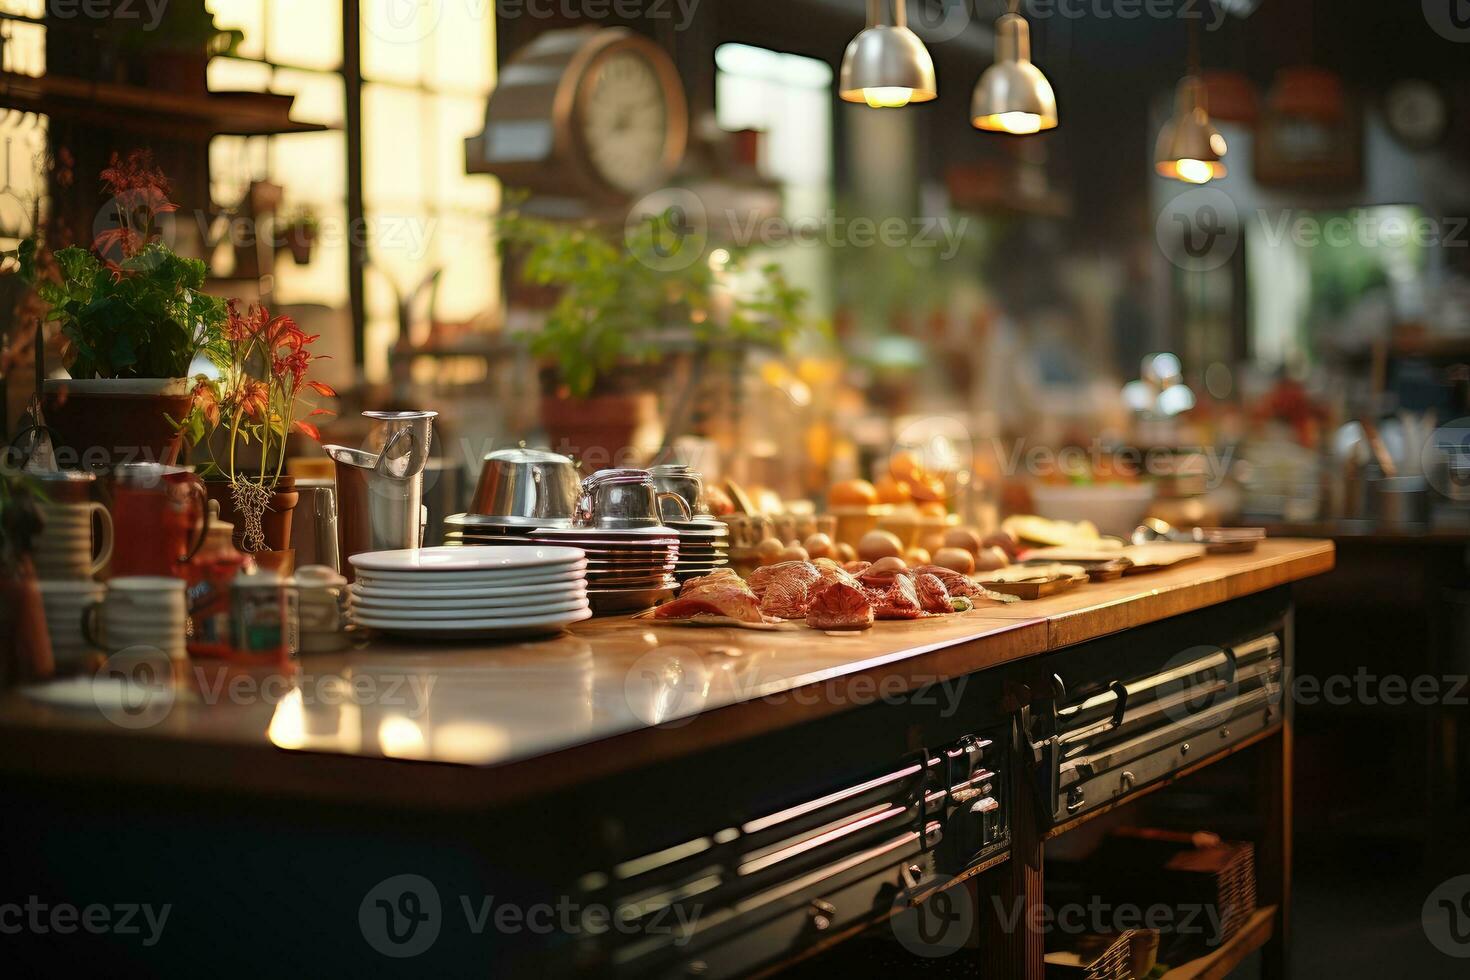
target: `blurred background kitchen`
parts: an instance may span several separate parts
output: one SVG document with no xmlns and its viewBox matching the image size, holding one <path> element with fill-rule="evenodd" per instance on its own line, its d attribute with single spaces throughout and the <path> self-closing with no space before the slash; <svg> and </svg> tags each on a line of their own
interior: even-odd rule
<svg viewBox="0 0 1470 980">
<path fill-rule="evenodd" d="M 861 0 L 295 0 L 174 0 L 168 3 L 0 1 L 0 127 L 4 148 L 0 245 L 41 232 L 49 244 L 90 243 L 101 199 L 91 193 L 112 152 L 150 148 L 182 205 L 165 233 L 175 250 L 208 262 L 212 291 L 293 315 L 331 357 L 320 375 L 341 394 L 325 441 L 358 445 L 360 409 L 432 407 L 442 414 L 430 492 L 436 516 L 459 511 L 483 452 L 521 443 L 634 462 L 676 456 L 745 488 L 757 509 L 803 499 L 852 505 L 853 480 L 871 480 L 879 502 L 942 508 L 983 525 L 1013 511 L 1108 522 L 1243 523 L 1338 540 L 1339 570 L 1300 587 L 1301 672 L 1465 673 L 1470 582 L 1470 28 L 1453 3 L 1334 3 L 1322 0 L 1024 3 L 1034 61 L 1055 93 L 1059 126 L 1027 134 L 985 132 L 972 125 L 972 92 L 997 52 L 998 0 L 910 0 L 907 20 L 934 59 L 937 99 L 893 109 L 844 100 L 839 91 L 843 51 L 871 16 Z M 1408 880 L 1464 828 L 1464 705 L 1301 706 L 1298 730 L 1299 881 L 1335 921 L 1374 929 L 1371 894 L 1336 887 L 1319 855 L 1374 855 Z M 556 318 L 559 296 L 650 273 L 649 255 L 631 243 L 646 230 L 678 240 L 652 280 L 693 295 L 686 322 L 666 322 L 667 295 L 636 308 L 619 292 L 604 311 L 625 317 L 595 351 Z M 32 394 L 34 321 L 7 261 L 3 400 L 10 433 Z M 1215 161 L 1161 159 L 1160 133 L 1202 109 L 1228 149 Z M 576 249 L 581 229 L 601 229 L 613 247 L 604 266 Z M 923 462 L 919 486 L 888 464 L 898 448 Z M 58 337 L 47 334 L 46 372 L 63 370 Z M 535 249 L 565 256 L 536 276 Z"/>
</svg>

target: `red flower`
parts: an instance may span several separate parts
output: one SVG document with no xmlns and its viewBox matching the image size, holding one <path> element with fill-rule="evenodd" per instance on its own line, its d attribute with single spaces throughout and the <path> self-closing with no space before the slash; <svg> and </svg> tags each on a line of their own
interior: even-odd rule
<svg viewBox="0 0 1470 980">
<path fill-rule="evenodd" d="M 193 406 L 201 410 L 211 426 L 218 426 L 220 419 L 220 408 L 214 387 L 207 379 L 200 379 L 192 391 Z"/>
<path fill-rule="evenodd" d="M 269 404 L 269 392 L 267 386 L 264 382 L 253 379 L 245 379 L 242 383 L 238 393 L 240 410 L 247 416 L 262 421 Z"/>
</svg>

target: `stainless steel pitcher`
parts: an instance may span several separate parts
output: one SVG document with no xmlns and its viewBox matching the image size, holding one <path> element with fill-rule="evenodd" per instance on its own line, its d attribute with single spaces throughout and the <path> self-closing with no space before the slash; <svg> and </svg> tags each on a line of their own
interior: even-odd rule
<svg viewBox="0 0 1470 980">
<path fill-rule="evenodd" d="M 427 464 L 433 412 L 364 412 L 365 416 L 379 422 L 368 442 L 380 451 L 359 450 L 335 445 L 323 447 L 335 464 L 337 488 L 337 528 L 342 574 L 352 580 L 352 567 L 348 561 L 352 555 L 373 551 L 422 547 L 425 522 L 423 502 L 423 468 Z"/>
</svg>

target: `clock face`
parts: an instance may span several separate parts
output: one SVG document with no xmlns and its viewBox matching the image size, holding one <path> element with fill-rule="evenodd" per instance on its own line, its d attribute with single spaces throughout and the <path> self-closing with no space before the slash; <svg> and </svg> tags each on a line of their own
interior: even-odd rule
<svg viewBox="0 0 1470 980">
<path fill-rule="evenodd" d="M 617 190 L 631 193 L 651 187 L 663 177 L 664 156 L 669 134 L 669 110 L 659 75 L 648 59 L 634 51 L 618 51 L 603 59 L 593 70 L 590 78 L 582 123 L 582 136 L 591 164 L 602 179 Z"/>
</svg>

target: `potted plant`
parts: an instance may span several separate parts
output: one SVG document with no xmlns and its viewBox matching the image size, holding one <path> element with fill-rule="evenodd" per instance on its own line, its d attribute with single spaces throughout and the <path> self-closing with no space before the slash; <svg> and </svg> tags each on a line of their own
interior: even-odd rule
<svg viewBox="0 0 1470 980">
<path fill-rule="evenodd" d="M 45 381 L 42 407 L 65 463 L 101 465 L 136 458 L 175 463 L 180 449 L 180 434 L 170 419 L 184 415 L 190 405 L 190 364 L 201 354 L 216 360 L 222 356 L 221 329 L 227 315 L 224 302 L 201 291 L 207 274 L 204 262 L 180 257 L 158 239 L 157 216 L 177 209 L 168 199 L 168 182 L 146 151 L 136 151 L 124 160 L 115 156 L 101 177 L 116 224 L 99 232 L 91 250 L 73 246 L 45 256 L 37 239 L 23 241 L 19 251 L 21 274 L 49 308 L 46 320 L 60 322 L 69 379 Z"/>
<path fill-rule="evenodd" d="M 320 223 L 314 212 L 309 207 L 301 206 L 292 211 L 282 224 L 280 232 L 280 241 L 290 252 L 296 265 L 306 265 L 310 263 L 314 247 L 320 232 Z"/>
<path fill-rule="evenodd" d="M 33 543 L 44 525 L 38 505 L 46 499 L 37 482 L 23 473 L 6 466 L 0 468 L 0 688 L 14 681 L 41 679 L 51 676 L 54 668 L 45 611 L 31 555 Z"/>
<path fill-rule="evenodd" d="M 179 426 L 192 444 L 206 443 L 212 456 L 201 469 L 210 498 L 219 502 L 222 517 L 234 524 L 236 547 L 249 554 L 274 555 L 278 567 L 288 561 L 292 512 L 298 500 L 293 477 L 284 473 L 288 440 L 296 432 L 320 442 L 320 431 L 307 419 L 333 414 L 325 409 L 307 406 L 302 397 L 308 389 L 322 396 L 336 397 L 332 387 L 308 377 L 313 362 L 322 358 L 310 350 L 318 336 L 305 334 L 290 316 L 272 316 L 264 306 L 253 306 L 242 312 L 234 301 L 228 304 L 223 340 L 223 367 L 221 377 L 196 376 L 191 407 Z M 253 457 L 257 465 L 246 465 L 246 455 Z"/>
<path fill-rule="evenodd" d="M 689 356 L 693 366 L 680 406 L 686 406 L 708 360 L 722 354 L 738 354 L 748 347 L 783 348 L 801 327 L 805 292 L 790 285 L 774 263 L 761 268 L 753 287 L 738 291 L 730 285 L 741 266 L 741 256 L 731 255 L 724 265 L 712 265 L 688 236 L 680 233 L 673 209 L 612 236 L 594 225 L 557 223 L 511 211 L 500 219 L 501 246 L 517 266 L 520 281 L 534 287 L 552 287 L 555 297 L 538 328 L 523 334 L 531 351 L 551 366 L 543 375 L 542 419 L 555 449 L 580 455 L 599 448 L 610 456 L 629 448 L 646 457 L 659 443 L 656 383 L 668 373 L 668 361 L 675 353 Z M 678 429 L 680 410 L 675 410 L 669 430 Z"/>
<path fill-rule="evenodd" d="M 207 69 L 209 59 L 234 54 L 244 37 L 243 31 L 219 28 L 204 0 L 170 0 L 155 23 L 148 29 L 138 30 L 136 21 L 120 15 L 111 20 L 130 75 L 129 81 L 164 91 L 202 95 L 208 92 Z"/>
</svg>

